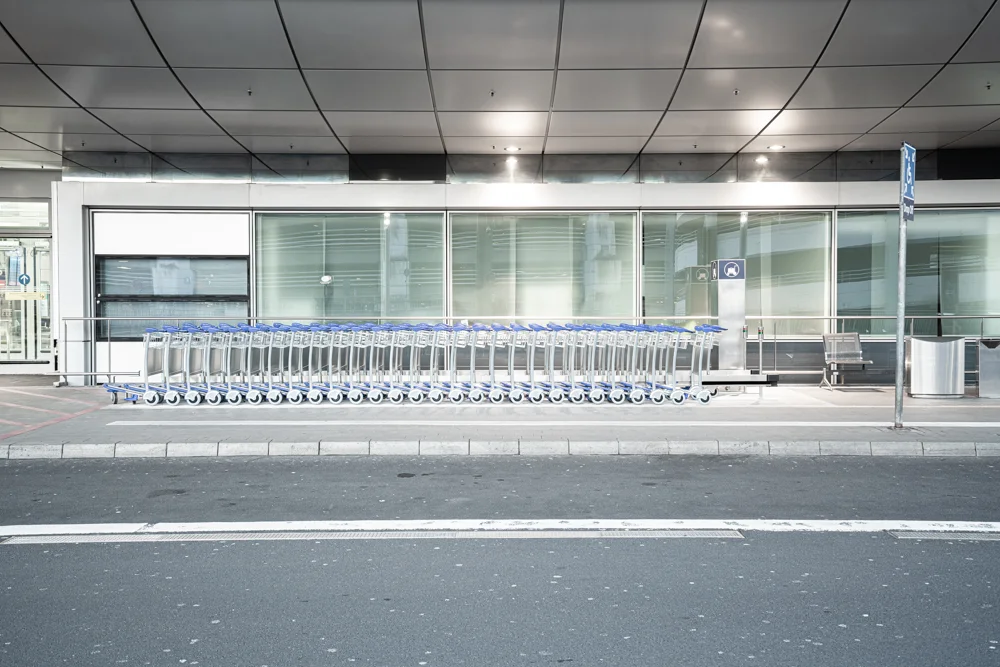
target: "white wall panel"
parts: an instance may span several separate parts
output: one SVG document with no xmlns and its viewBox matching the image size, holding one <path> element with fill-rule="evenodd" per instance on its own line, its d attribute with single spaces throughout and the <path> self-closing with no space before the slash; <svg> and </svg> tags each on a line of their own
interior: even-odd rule
<svg viewBox="0 0 1000 667">
<path fill-rule="evenodd" d="M 168 212 L 99 211 L 94 213 L 93 242 L 95 255 L 250 255 L 250 213 L 196 212 L 172 211 Z"/>
<path fill-rule="evenodd" d="M 448 186 L 447 197 L 447 207 L 452 210 L 488 208 L 517 210 L 544 209 L 634 209 L 640 206 L 641 186 L 636 184 L 458 184 Z"/>
<path fill-rule="evenodd" d="M 254 208 L 290 209 L 303 208 L 342 209 L 421 209 L 440 210 L 445 207 L 447 188 L 452 187 L 441 184 L 385 183 L 368 183 L 362 184 L 307 185 L 257 184 L 250 187 L 249 207 Z"/>
<path fill-rule="evenodd" d="M 95 346 L 95 361 L 94 372 L 141 372 L 143 365 L 143 342 L 98 342 Z M 111 380 L 106 376 L 98 376 L 94 382 L 100 383 L 112 381 L 121 382 L 138 382 L 140 378 L 133 376 L 118 376 Z"/>
<path fill-rule="evenodd" d="M 693 208 L 697 209 L 736 208 L 831 208 L 837 204 L 838 183 L 756 183 L 672 184 L 643 184 L 641 206 L 645 208 Z"/>
<path fill-rule="evenodd" d="M 163 208 L 181 207 L 186 209 L 205 208 L 248 208 L 250 184 L 230 183 L 149 183 L 102 181 L 85 181 L 84 186 L 84 205 L 95 208 L 104 207 L 130 207 Z"/>
<path fill-rule="evenodd" d="M 61 180 L 61 171 L 55 170 L 23 170 L 3 169 L 0 173 L 0 197 L 9 198 L 41 198 L 48 199 L 51 195 L 51 183 Z"/>
</svg>

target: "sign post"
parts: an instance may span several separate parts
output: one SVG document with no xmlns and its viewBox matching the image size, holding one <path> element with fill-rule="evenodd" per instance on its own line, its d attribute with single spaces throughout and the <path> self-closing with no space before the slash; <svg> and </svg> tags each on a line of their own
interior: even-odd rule
<svg viewBox="0 0 1000 667">
<path fill-rule="evenodd" d="M 894 428 L 899 429 L 903 428 L 903 408 L 905 373 L 905 334 L 906 324 L 905 320 L 906 286 L 906 222 L 914 220 L 914 192 L 916 149 L 903 142 L 901 149 L 898 247 L 896 337 L 895 413 L 894 418 Z"/>
</svg>

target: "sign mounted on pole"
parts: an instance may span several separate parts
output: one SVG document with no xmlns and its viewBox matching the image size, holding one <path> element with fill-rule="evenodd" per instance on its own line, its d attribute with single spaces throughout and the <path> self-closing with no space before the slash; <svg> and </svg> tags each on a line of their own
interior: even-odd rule
<svg viewBox="0 0 1000 667">
<path fill-rule="evenodd" d="M 906 287 L 906 222 L 914 220 L 914 208 L 915 204 L 914 193 L 916 151 L 913 146 L 903 143 L 901 148 L 900 179 L 899 227 L 898 236 L 897 297 L 896 332 L 895 412 L 894 419 L 894 428 L 903 429 L 903 406 L 905 375 L 905 335 L 906 323 L 905 319 Z"/>
<path fill-rule="evenodd" d="M 901 184 L 900 205 L 904 221 L 914 221 L 914 206 L 915 202 L 914 195 L 916 152 L 915 148 L 909 145 L 904 143 L 901 149 L 901 165 L 900 180 Z"/>
</svg>

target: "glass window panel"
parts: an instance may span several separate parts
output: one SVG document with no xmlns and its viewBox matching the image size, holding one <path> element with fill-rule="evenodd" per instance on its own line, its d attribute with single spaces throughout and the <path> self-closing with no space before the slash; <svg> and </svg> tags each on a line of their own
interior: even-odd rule
<svg viewBox="0 0 1000 667">
<path fill-rule="evenodd" d="M 922 316 L 914 325 L 914 332 L 923 335 L 1000 335 L 1000 320 L 950 319 L 935 316 L 1000 316 L 1000 210 L 974 210 L 928 211 L 918 210 L 913 222 L 908 223 L 906 315 Z M 845 330 L 890 335 L 895 333 L 896 288 L 897 284 L 898 211 L 841 211 L 838 215 L 838 288 L 838 315 L 843 316 L 888 316 L 894 319 L 866 321 L 860 319 L 844 321 Z"/>
<path fill-rule="evenodd" d="M 480 319 L 527 318 L 626 318 L 634 316 L 634 213 L 464 213 L 452 215 L 452 249 L 453 311 L 455 316 Z"/>
<path fill-rule="evenodd" d="M 0 201 L 0 228 L 48 229 L 50 225 L 49 216 L 49 203 L 45 201 L 18 201 Z"/>
<path fill-rule="evenodd" d="M 748 316 L 795 317 L 821 317 L 828 314 L 828 270 L 830 213 L 826 212 L 683 212 L 643 213 L 643 310 L 646 317 L 663 317 L 692 323 L 718 313 L 708 272 L 713 259 L 745 258 L 747 274 L 746 291 L 746 311 Z M 822 319 L 765 321 L 766 334 L 801 335 L 823 333 L 826 325 Z"/>
<path fill-rule="evenodd" d="M 217 324 L 224 321 L 233 324 L 246 320 L 248 316 L 248 304 L 244 301 L 98 301 L 98 317 L 135 318 L 145 318 L 137 320 L 115 320 L 99 322 L 97 335 L 99 340 L 107 340 L 110 334 L 110 340 L 141 339 L 146 328 L 159 328 L 165 325 L 175 326 L 183 322 L 208 323 Z"/>
<path fill-rule="evenodd" d="M 51 324 L 50 303 L 52 279 L 51 256 L 51 240 L 46 238 L 0 238 L 0 360 L 29 362 L 44 361 L 51 352 Z M 22 276 L 27 276 L 27 285 L 22 285 L 17 279 Z"/>
<path fill-rule="evenodd" d="M 238 258 L 178 258 L 172 257 L 150 258 L 134 258 L 107 257 L 98 259 L 97 269 L 98 296 L 172 296 L 195 295 L 220 296 L 248 296 L 248 260 Z"/>
<path fill-rule="evenodd" d="M 360 319 L 391 317 L 419 319 L 444 317 L 444 221 L 442 213 L 393 213 L 368 212 L 336 214 L 262 214 L 258 217 L 255 238 L 258 315 L 265 319 L 349 318 Z"/>
</svg>

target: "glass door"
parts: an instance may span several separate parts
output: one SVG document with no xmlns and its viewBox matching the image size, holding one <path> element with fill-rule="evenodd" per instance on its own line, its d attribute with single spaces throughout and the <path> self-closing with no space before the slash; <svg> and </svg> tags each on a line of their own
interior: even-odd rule
<svg viewBox="0 0 1000 667">
<path fill-rule="evenodd" d="M 47 238 L 22 237 L 18 238 L 0 237 L 0 319 L 0 362 L 47 362 L 51 355 L 51 291 L 52 277 L 51 254 L 51 240 Z"/>
</svg>

